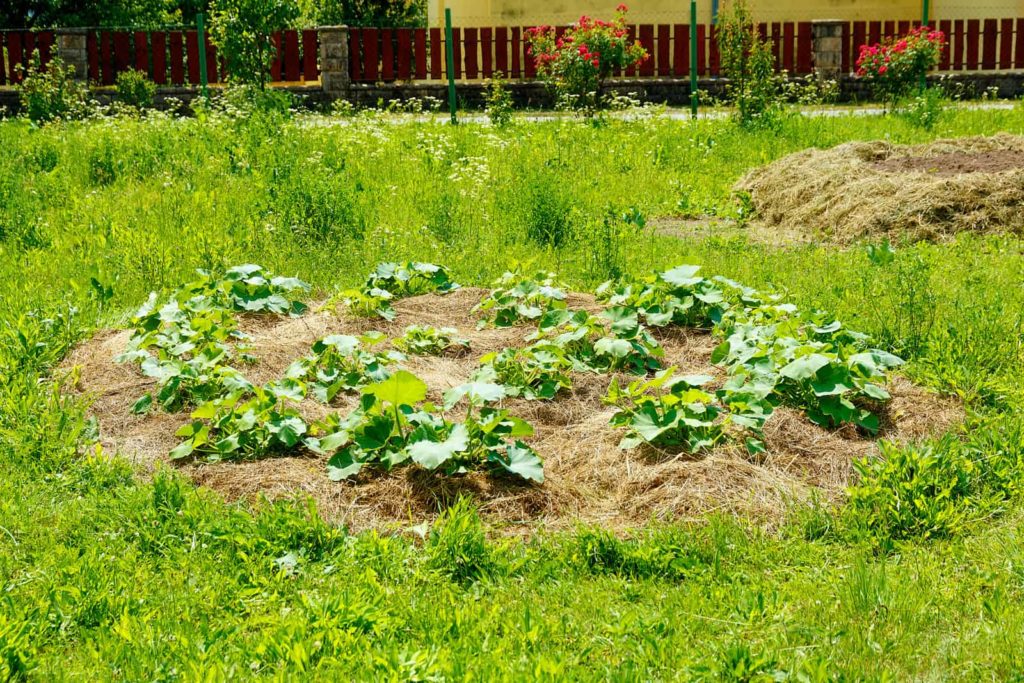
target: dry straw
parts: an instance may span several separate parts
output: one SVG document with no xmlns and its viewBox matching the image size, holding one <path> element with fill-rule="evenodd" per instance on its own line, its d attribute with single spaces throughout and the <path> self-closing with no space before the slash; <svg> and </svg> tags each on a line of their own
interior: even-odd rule
<svg viewBox="0 0 1024 683">
<path fill-rule="evenodd" d="M 918 146 L 903 146 L 881 141 L 847 143 L 828 150 L 811 149 L 796 153 L 749 173 L 736 187 L 749 193 L 761 221 L 790 235 L 795 230 L 806 238 L 824 238 L 844 245 L 857 240 L 885 238 L 939 241 L 960 232 L 1010 232 L 1024 235 L 1024 138 L 1007 134 L 938 141 Z"/>
<path fill-rule="evenodd" d="M 462 493 L 476 496 L 488 520 L 511 533 L 543 528 L 564 528 L 582 521 L 624 530 L 654 519 L 694 518 L 714 510 L 751 518 L 769 527 L 779 521 L 792 501 L 807 500 L 815 489 L 826 499 L 839 499 L 850 476 L 852 459 L 874 452 L 874 442 L 849 429 L 830 431 L 816 427 L 795 411 L 780 409 L 766 425 L 767 453 L 754 460 L 737 448 L 722 448 L 700 457 L 646 451 L 622 452 L 616 446 L 622 435 L 608 425 L 611 411 L 600 402 L 611 378 L 581 373 L 571 394 L 552 402 L 509 401 L 508 407 L 538 428 L 531 443 L 545 459 L 546 482 L 541 487 L 477 474 L 448 479 L 414 468 L 362 477 L 357 483 L 329 482 L 323 457 L 279 457 L 249 462 L 209 464 L 198 462 L 177 465 L 197 483 L 219 491 L 229 500 L 312 496 L 326 519 L 356 528 L 394 529 L 432 519 L 443 505 Z M 429 383 L 432 400 L 439 401 L 444 390 L 466 381 L 482 354 L 522 343 L 530 328 L 477 330 L 472 308 L 485 292 L 468 288 L 446 296 L 426 295 L 396 302 L 397 317 L 392 323 L 311 313 L 301 318 L 244 319 L 241 326 L 253 336 L 252 349 L 258 361 L 242 368 L 254 382 L 278 378 L 291 361 L 308 352 L 313 341 L 327 333 L 360 333 L 375 328 L 394 338 L 410 324 L 455 326 L 473 344 L 469 355 L 409 358 L 407 368 Z M 186 414 L 132 415 L 130 407 L 151 386 L 132 365 L 113 362 L 129 338 L 127 331 L 105 331 L 75 349 L 66 361 L 67 368 L 78 365 L 80 378 L 73 390 L 91 397 L 105 448 L 133 460 L 142 472 L 152 471 L 178 442 L 173 432 L 188 419 Z M 883 437 L 905 441 L 948 430 L 962 420 L 962 409 L 955 401 L 938 397 L 897 378 L 890 387 L 894 397 L 884 417 Z M 666 329 L 658 334 L 669 362 L 687 373 L 722 374 L 709 360 L 715 341 L 705 333 Z M 355 397 L 343 397 L 329 409 L 309 399 L 301 407 L 307 418 L 317 419 L 330 410 L 346 411 L 356 405 Z M 571 295 L 571 305 L 597 310 L 598 304 L 588 295 Z"/>
</svg>

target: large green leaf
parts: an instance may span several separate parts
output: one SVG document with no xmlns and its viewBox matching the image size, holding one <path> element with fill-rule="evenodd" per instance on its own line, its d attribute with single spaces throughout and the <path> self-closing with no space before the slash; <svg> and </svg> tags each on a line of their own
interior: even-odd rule
<svg viewBox="0 0 1024 683">
<path fill-rule="evenodd" d="M 354 456 L 354 449 L 348 447 L 334 455 L 328 462 L 328 477 L 333 481 L 341 481 L 357 475 L 363 467 L 363 463 L 357 460 Z"/>
<path fill-rule="evenodd" d="M 823 367 L 827 365 L 831 362 L 828 357 L 817 353 L 812 353 L 798 358 L 792 361 L 780 370 L 780 374 L 785 377 L 799 381 L 805 380 L 812 377 Z"/>
<path fill-rule="evenodd" d="M 471 404 L 477 406 L 503 399 L 507 394 L 504 386 L 496 383 L 475 381 L 457 386 L 444 393 L 444 404 L 446 409 L 450 409 L 465 397 L 469 398 Z"/>
<path fill-rule="evenodd" d="M 395 405 L 414 405 L 426 398 L 427 386 L 422 380 L 406 370 L 398 370 L 385 381 L 369 385 L 364 389 L 364 393 L 373 395 L 380 400 Z"/>
<path fill-rule="evenodd" d="M 695 276 L 700 270 L 700 266 L 690 265 L 681 265 L 660 274 L 661 279 L 667 283 L 676 286 L 692 286 L 703 279 Z"/>
<path fill-rule="evenodd" d="M 611 338 L 602 338 L 595 343 L 594 348 L 595 352 L 600 355 L 604 355 L 619 359 L 627 357 L 633 350 L 632 344 L 626 340 Z"/>
<path fill-rule="evenodd" d="M 513 445 L 508 446 L 505 458 L 498 457 L 494 458 L 504 469 L 525 479 L 539 483 L 543 483 L 544 479 L 543 464 L 539 456 L 523 442 L 518 441 Z"/>
<path fill-rule="evenodd" d="M 452 430 L 448 437 L 443 442 L 436 442 L 427 440 L 419 441 L 410 445 L 408 451 L 413 461 L 430 470 L 435 470 L 446 462 L 456 453 L 465 451 L 469 444 L 469 435 L 465 425 L 457 424 Z"/>
</svg>

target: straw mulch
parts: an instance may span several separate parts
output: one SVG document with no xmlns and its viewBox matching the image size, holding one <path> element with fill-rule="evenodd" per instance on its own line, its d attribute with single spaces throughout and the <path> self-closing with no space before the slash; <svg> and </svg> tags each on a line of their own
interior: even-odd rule
<svg viewBox="0 0 1024 683">
<path fill-rule="evenodd" d="M 761 223 L 786 231 L 797 229 L 809 238 L 845 244 L 864 239 L 916 240 L 941 241 L 961 232 L 1006 232 L 1024 235 L 1024 138 L 1003 133 L 992 137 L 974 137 L 939 141 L 917 146 L 903 146 L 881 141 L 847 143 L 828 150 L 807 149 L 750 172 L 736 187 L 749 193 Z"/>
<path fill-rule="evenodd" d="M 389 474 L 370 474 L 353 483 L 334 483 L 327 478 L 324 459 L 315 456 L 270 458 L 258 461 L 211 464 L 196 462 L 176 465 L 197 483 L 221 492 L 228 500 L 312 496 L 326 519 L 355 528 L 395 529 L 432 519 L 443 506 L 461 493 L 476 497 L 490 522 L 513 533 L 542 527 L 563 528 L 582 521 L 624 530 L 654 519 L 690 519 L 715 511 L 744 516 L 770 526 L 782 519 L 790 503 L 809 500 L 813 491 L 826 500 L 839 499 L 851 475 L 851 461 L 874 452 L 875 444 L 852 429 L 829 431 L 812 425 L 798 412 L 780 408 L 769 422 L 765 433 L 768 452 L 753 460 L 737 447 L 722 448 L 700 457 L 642 451 L 623 452 L 616 447 L 622 435 L 607 424 L 612 412 L 600 402 L 610 378 L 586 374 L 576 376 L 572 393 L 554 402 L 509 401 L 508 408 L 535 425 L 537 433 L 530 441 L 545 460 L 546 483 L 538 486 L 477 474 L 456 478 L 438 477 L 411 467 Z M 426 381 L 436 402 L 444 390 L 466 381 L 482 354 L 521 343 L 529 328 L 477 330 L 472 308 L 485 291 L 465 289 L 447 296 L 426 295 L 396 302 L 397 319 L 390 323 L 312 313 L 300 318 L 246 319 L 242 325 L 252 336 L 257 363 L 244 368 L 252 382 L 276 379 L 292 360 L 307 353 L 314 340 L 328 333 L 354 333 L 376 328 L 392 337 L 412 323 L 453 326 L 472 342 L 472 350 L 459 356 L 411 357 L 405 367 Z M 114 363 L 131 333 L 110 329 L 74 349 L 64 366 L 78 368 L 77 383 L 71 390 L 92 399 L 104 447 L 134 461 L 142 472 L 151 472 L 178 442 L 173 433 L 188 420 L 186 414 L 133 415 L 129 407 L 152 386 L 133 365 Z M 894 397 L 884 418 L 883 437 L 906 441 L 947 431 L 963 420 L 961 406 L 896 378 L 891 387 Z M 708 363 L 715 341 L 707 334 L 670 329 L 659 333 L 669 363 L 688 373 L 722 373 Z M 353 408 L 356 399 L 347 396 L 330 409 L 311 400 L 301 406 L 308 419 Z M 570 306 L 598 310 L 591 296 L 572 295 Z"/>
</svg>

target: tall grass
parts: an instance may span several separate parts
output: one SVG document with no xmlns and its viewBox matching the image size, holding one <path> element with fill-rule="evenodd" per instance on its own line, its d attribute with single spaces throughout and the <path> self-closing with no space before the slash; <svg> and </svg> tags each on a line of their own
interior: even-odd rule
<svg viewBox="0 0 1024 683">
<path fill-rule="evenodd" d="M 763 244 L 735 231 L 683 239 L 640 225 L 677 212 L 734 215 L 733 183 L 747 170 L 800 148 L 882 137 L 902 142 L 1024 128 L 1018 112 L 961 112 L 926 134 L 898 120 L 867 117 L 789 119 L 775 132 L 747 132 L 723 122 L 554 122 L 503 129 L 357 118 L 343 126 L 312 119 L 115 120 L 35 128 L 14 120 L 0 126 L 0 678 L 163 680 L 321 677 L 359 680 L 550 679 L 862 680 L 929 678 L 1008 678 L 1020 671 L 1024 614 L 1021 543 L 1019 379 L 1024 373 L 1024 252 L 1018 239 L 976 236 L 941 245 L 896 245 L 893 259 L 873 259 L 866 248 Z M 125 463 L 84 447 L 92 430 L 83 404 L 62 397 L 47 378 L 71 345 L 97 327 L 119 323 L 150 291 L 189 280 L 193 270 L 253 262 L 312 281 L 323 292 L 360 281 L 375 262 L 408 258 L 446 263 L 463 283 L 484 284 L 516 261 L 556 270 L 577 288 L 686 261 L 826 310 L 911 359 L 909 372 L 920 381 L 963 396 L 982 421 L 947 465 L 969 481 L 955 490 L 955 520 L 937 540 L 924 540 L 892 495 L 863 492 L 852 525 L 826 511 L 805 511 L 793 527 L 770 535 L 723 518 L 696 525 L 655 525 L 626 540 L 595 528 L 518 543 L 489 539 L 474 508 L 462 501 L 420 542 L 415 534 L 347 536 L 301 505 L 230 506 L 168 472 L 143 481 Z M 915 479 L 893 468 L 933 453 L 924 447 L 868 471 L 873 485 L 897 487 Z"/>
</svg>

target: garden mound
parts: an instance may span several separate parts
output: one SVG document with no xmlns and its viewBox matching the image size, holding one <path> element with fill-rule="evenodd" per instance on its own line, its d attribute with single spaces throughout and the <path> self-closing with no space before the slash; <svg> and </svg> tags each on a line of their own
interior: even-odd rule
<svg viewBox="0 0 1024 683">
<path fill-rule="evenodd" d="M 748 174 L 737 186 L 738 190 L 748 192 L 760 220 L 766 225 L 785 230 L 798 229 L 808 238 L 823 238 L 843 244 L 863 239 L 887 238 L 938 241 L 962 232 L 1008 232 L 1024 235 L 1024 138 L 1007 134 L 946 140 L 913 146 L 896 145 L 883 141 L 847 143 L 828 150 L 810 149 L 788 156 Z"/>
<path fill-rule="evenodd" d="M 653 450 L 620 451 L 617 446 L 622 434 L 608 424 L 613 411 L 601 403 L 611 378 L 577 373 L 572 392 L 554 401 L 507 400 L 510 411 L 534 424 L 537 434 L 528 442 L 544 457 L 545 484 L 535 485 L 477 473 L 447 478 L 411 467 L 388 474 L 361 475 L 355 482 L 337 483 L 327 479 L 326 459 L 314 455 L 211 464 L 199 461 L 174 465 L 200 484 L 218 491 L 230 500 L 312 496 L 325 519 L 357 529 L 398 529 L 430 520 L 459 493 L 474 496 L 489 521 L 516 533 L 538 527 L 565 528 L 582 521 L 620 530 L 656 519 L 687 519 L 716 511 L 745 516 L 769 526 L 781 520 L 790 502 L 808 500 L 815 490 L 822 499 L 839 500 L 851 474 L 851 461 L 875 452 L 875 442 L 851 428 L 828 430 L 813 425 L 799 412 L 780 407 L 765 427 L 766 452 L 753 459 L 740 447 L 723 447 L 700 456 L 659 453 Z M 308 353 L 312 342 L 329 333 L 357 334 L 375 329 L 395 338 L 410 324 L 456 327 L 471 343 L 471 351 L 455 356 L 410 356 L 404 366 L 429 384 L 432 400 L 439 402 L 443 391 L 467 381 L 482 354 L 521 344 L 530 327 L 476 330 L 477 317 L 470 311 L 487 291 L 466 288 L 445 296 L 426 295 L 395 301 L 396 319 L 390 322 L 314 313 L 297 318 L 243 317 L 242 328 L 251 335 L 255 364 L 243 366 L 247 377 L 256 384 L 278 378 L 290 362 Z M 174 432 L 188 421 L 188 413 L 133 415 L 132 404 L 155 385 L 131 363 L 117 364 L 113 358 L 124 350 L 131 331 L 108 329 L 74 349 L 63 369 L 78 368 L 72 392 L 90 397 L 104 448 L 132 460 L 142 471 L 152 471 L 180 441 Z M 946 432 L 963 419 L 961 406 L 895 377 L 889 388 L 893 397 L 882 417 L 881 437 L 904 441 Z M 654 330 L 666 353 L 666 362 L 686 373 L 723 374 L 709 362 L 715 342 L 711 335 L 676 329 Z M 300 408 L 308 420 L 356 407 L 355 397 L 345 397 L 329 408 L 307 399 Z M 592 296 L 569 295 L 569 307 L 601 310 Z"/>
</svg>

